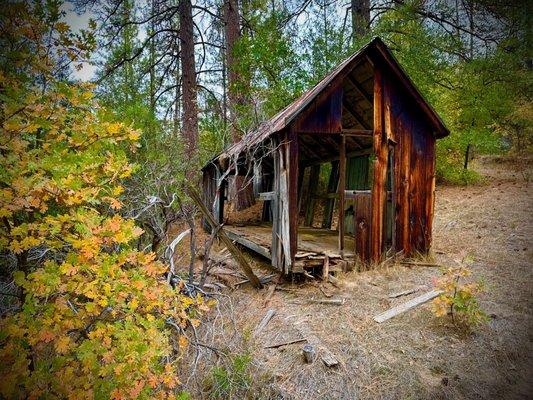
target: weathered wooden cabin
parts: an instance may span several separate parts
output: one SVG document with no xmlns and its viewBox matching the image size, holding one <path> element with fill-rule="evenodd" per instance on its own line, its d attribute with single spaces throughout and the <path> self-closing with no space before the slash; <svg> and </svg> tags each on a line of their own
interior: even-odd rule
<svg viewBox="0 0 533 400">
<path fill-rule="evenodd" d="M 203 193 L 205 203 L 233 240 L 271 260 L 272 265 L 285 273 L 299 272 L 312 267 L 349 268 L 358 259 L 364 263 L 377 262 L 389 255 L 401 252 L 406 255 L 427 251 L 431 244 L 435 189 L 435 140 L 447 136 L 449 132 L 437 114 L 425 100 L 383 42 L 377 38 L 343 62 L 315 86 L 272 118 L 212 159 L 203 169 Z M 256 220 L 234 223 L 226 216 L 228 203 L 232 203 L 232 176 L 246 176 L 245 180 L 252 188 L 259 210 Z"/>
</svg>

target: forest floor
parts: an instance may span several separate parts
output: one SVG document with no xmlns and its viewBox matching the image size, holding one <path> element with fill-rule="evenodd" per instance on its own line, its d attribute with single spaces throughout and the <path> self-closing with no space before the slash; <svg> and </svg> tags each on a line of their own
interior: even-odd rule
<svg viewBox="0 0 533 400">
<path fill-rule="evenodd" d="M 471 279 L 483 279 L 487 291 L 480 295 L 480 305 L 491 318 L 487 324 L 468 332 L 434 316 L 428 303 L 378 325 L 372 316 L 431 289 L 433 280 L 441 274 L 438 268 L 394 265 L 367 272 L 352 272 L 339 275 L 339 288 L 323 282 L 285 283 L 259 291 L 245 285 L 233 291 L 225 290 L 216 308 L 198 331 L 198 340 L 219 350 L 220 357 L 206 347 L 185 357 L 184 364 L 189 366 L 194 357 L 201 357 L 193 373 L 183 370 L 184 384 L 193 397 L 307 399 L 523 399 L 533 397 L 533 248 L 533 186 L 527 183 L 533 169 L 531 163 L 519 165 L 506 158 L 487 157 L 476 161 L 472 166 L 485 177 L 482 183 L 465 187 L 437 186 L 433 244 L 434 262 L 446 266 L 454 266 L 467 256 L 474 259 Z M 318 359 L 312 364 L 305 364 L 302 354 L 303 342 L 272 348 L 265 347 L 304 337 L 320 342 L 319 353 L 326 347 L 341 363 L 329 369 Z M 275 315 L 258 336 L 252 333 L 269 309 L 275 310 Z M 329 305 L 312 303 L 323 298 L 346 299 L 342 305 Z M 418 287 L 417 294 L 390 299 L 389 294 Z"/>
</svg>

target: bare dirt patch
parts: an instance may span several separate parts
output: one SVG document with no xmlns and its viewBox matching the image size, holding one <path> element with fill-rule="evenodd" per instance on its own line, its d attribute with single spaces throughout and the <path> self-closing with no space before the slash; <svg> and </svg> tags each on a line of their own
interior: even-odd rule
<svg viewBox="0 0 533 400">
<path fill-rule="evenodd" d="M 231 370 L 235 355 L 247 354 L 250 364 L 241 375 L 230 374 L 229 391 L 217 391 L 218 397 L 306 399 L 491 399 L 495 398 L 528 399 L 533 392 L 531 376 L 533 371 L 533 247 L 531 241 L 533 233 L 533 189 L 526 181 L 532 165 L 518 165 L 491 158 L 478 160 L 475 168 L 486 177 L 483 184 L 467 187 L 438 187 L 434 231 L 434 254 L 437 264 L 451 265 L 468 255 L 474 258 L 474 279 L 483 278 L 488 289 L 479 300 L 491 318 L 490 322 L 472 333 L 460 331 L 449 322 L 436 320 L 427 304 L 380 324 L 371 320 L 374 315 L 432 288 L 432 280 L 440 274 L 437 268 L 394 266 L 372 271 L 341 275 L 339 287 L 319 282 L 280 284 L 274 292 L 258 291 L 245 287 L 223 295 L 217 308 L 199 333 L 199 339 L 221 351 L 223 356 L 205 348 L 200 350 L 204 359 L 186 385 L 195 398 L 213 397 L 214 390 L 225 380 L 214 379 L 210 366 L 216 363 L 224 370 Z M 328 368 L 318 358 L 313 364 L 304 364 L 301 342 L 269 349 L 264 347 L 310 335 L 318 337 L 321 347 L 330 350 L 340 362 L 338 367 Z M 270 308 L 277 312 L 259 336 L 253 337 L 253 330 Z M 314 299 L 346 299 L 342 305 L 315 304 Z M 418 287 L 420 292 L 394 299 L 388 295 Z"/>
</svg>

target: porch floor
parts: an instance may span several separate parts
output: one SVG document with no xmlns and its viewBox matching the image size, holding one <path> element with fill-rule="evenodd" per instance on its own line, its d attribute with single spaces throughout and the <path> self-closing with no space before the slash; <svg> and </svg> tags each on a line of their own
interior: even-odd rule
<svg viewBox="0 0 533 400">
<path fill-rule="evenodd" d="M 306 227 L 299 226 L 298 229 L 298 250 L 296 256 L 297 259 L 306 257 L 306 253 L 313 253 L 330 257 L 340 258 L 338 247 L 338 231 L 334 230 Z M 272 238 L 272 225 L 264 223 L 263 224 L 242 226 L 234 225 L 225 225 L 224 228 L 231 239 L 244 246 L 270 259 Z M 353 236 L 345 234 L 345 249 L 343 259 L 354 259 L 355 240 Z"/>
</svg>

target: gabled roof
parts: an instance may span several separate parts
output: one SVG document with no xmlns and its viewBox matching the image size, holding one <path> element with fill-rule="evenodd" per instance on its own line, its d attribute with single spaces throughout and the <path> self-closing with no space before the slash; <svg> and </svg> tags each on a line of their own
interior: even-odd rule
<svg viewBox="0 0 533 400">
<path fill-rule="evenodd" d="M 352 70 L 359 61 L 372 53 L 377 52 L 386 63 L 391 71 L 422 109 L 434 127 L 438 139 L 446 136 L 450 133 L 438 115 L 425 99 L 405 72 L 389 49 L 380 38 L 377 37 L 341 63 L 312 88 L 303 94 L 297 99 L 268 120 L 260 124 L 256 129 L 249 132 L 238 142 L 231 145 L 222 152 L 218 157 L 235 155 L 262 142 L 269 137 L 285 128 L 321 93 L 337 78 Z"/>
</svg>

